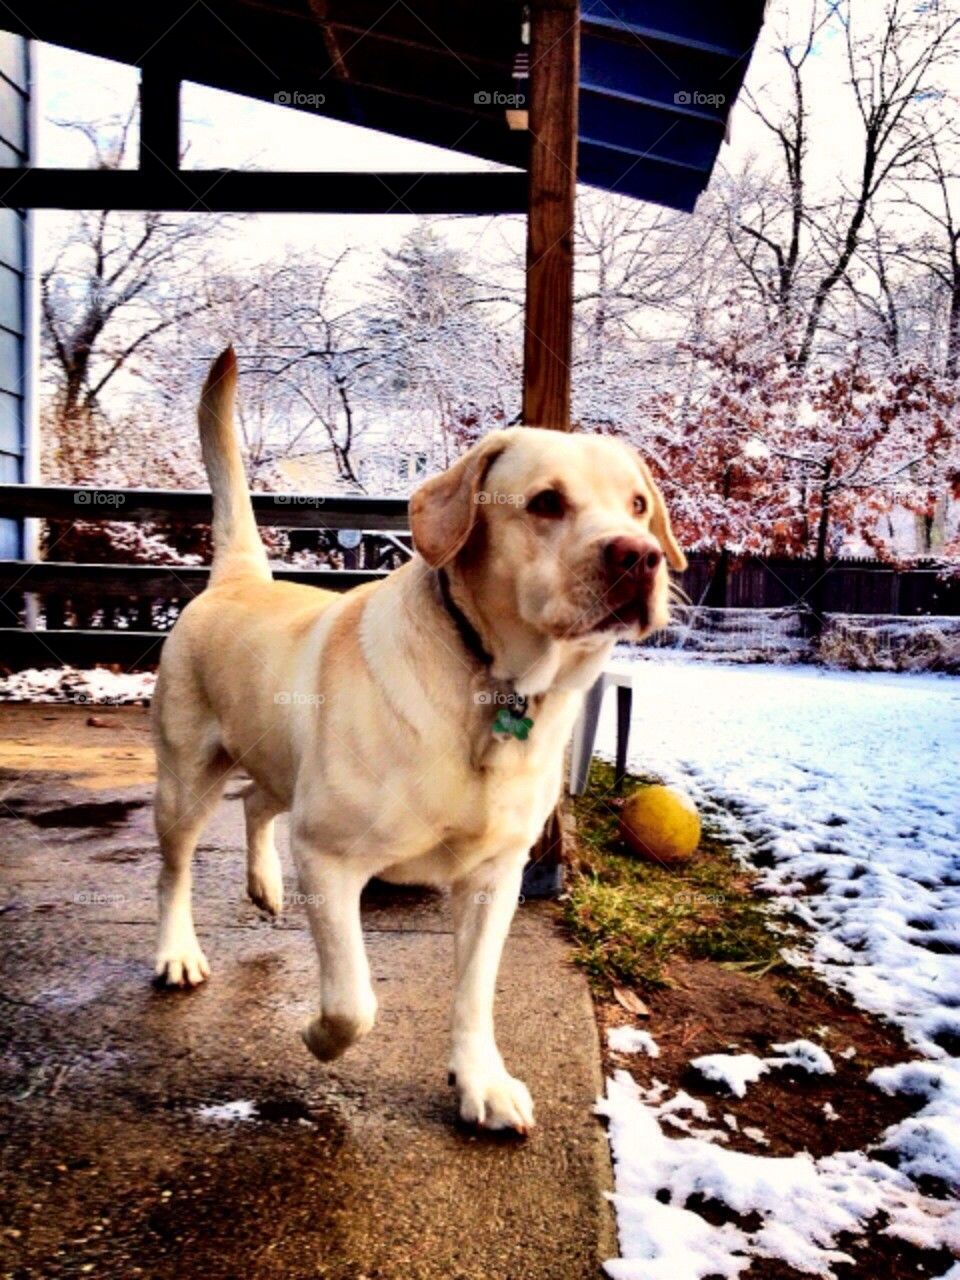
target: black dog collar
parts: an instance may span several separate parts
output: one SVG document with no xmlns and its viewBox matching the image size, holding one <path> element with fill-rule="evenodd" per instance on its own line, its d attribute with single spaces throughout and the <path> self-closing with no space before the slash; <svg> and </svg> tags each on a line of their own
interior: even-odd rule
<svg viewBox="0 0 960 1280">
<path fill-rule="evenodd" d="M 452 598 L 449 577 L 445 569 L 440 568 L 437 573 L 440 598 L 447 612 L 451 618 L 466 649 L 481 665 L 489 668 L 494 660 L 485 647 L 477 630 Z"/>
<path fill-rule="evenodd" d="M 491 680 L 492 690 L 489 701 L 497 708 L 491 728 L 493 734 L 505 738 L 513 737 L 521 741 L 526 741 L 534 722 L 527 714 L 527 698 L 511 688 L 505 689 Z M 454 624 L 464 646 L 474 659 L 487 670 L 492 666 L 493 658 L 486 649 L 477 630 L 453 599 L 448 576 L 444 568 L 437 570 L 437 578 L 440 600 Z"/>
</svg>

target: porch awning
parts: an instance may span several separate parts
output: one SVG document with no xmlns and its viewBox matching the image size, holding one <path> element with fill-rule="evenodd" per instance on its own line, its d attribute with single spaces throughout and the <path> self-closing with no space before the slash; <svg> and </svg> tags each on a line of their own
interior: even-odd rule
<svg viewBox="0 0 960 1280">
<path fill-rule="evenodd" d="M 529 142 L 524 131 L 509 128 L 507 114 L 524 90 L 523 4 L 510 0 L 345 0 L 182 0 L 177 4 L 115 6 L 101 17 L 88 6 L 34 0 L 28 8 L 29 27 L 8 8 L 2 24 L 27 36 L 138 66 L 156 66 L 175 76 L 525 169 Z M 690 210 L 707 184 L 763 19 L 764 0 L 743 0 L 724 5 L 707 0 L 582 0 L 578 181 L 678 209 Z"/>
</svg>

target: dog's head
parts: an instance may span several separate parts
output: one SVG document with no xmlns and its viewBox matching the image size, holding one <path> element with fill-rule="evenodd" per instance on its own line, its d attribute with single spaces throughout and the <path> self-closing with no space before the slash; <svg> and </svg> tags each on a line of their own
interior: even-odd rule
<svg viewBox="0 0 960 1280">
<path fill-rule="evenodd" d="M 489 434 L 445 472 L 423 483 L 411 500 L 411 526 L 415 548 L 434 568 L 456 563 L 487 613 L 510 616 L 545 636 L 558 639 L 602 635 L 640 638 L 665 625 L 668 618 L 668 565 L 680 571 L 687 563 L 674 537 L 663 498 L 646 464 L 634 450 L 618 439 L 529 428 L 516 428 Z"/>
</svg>

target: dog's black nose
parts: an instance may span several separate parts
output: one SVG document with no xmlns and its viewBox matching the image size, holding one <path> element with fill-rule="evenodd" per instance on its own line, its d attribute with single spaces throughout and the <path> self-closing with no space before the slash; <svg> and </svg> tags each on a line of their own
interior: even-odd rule
<svg viewBox="0 0 960 1280">
<path fill-rule="evenodd" d="M 604 562 L 609 586 L 613 588 L 631 585 L 635 591 L 647 587 L 651 584 L 663 558 L 661 549 L 651 541 L 621 535 L 607 543 L 604 549 Z"/>
</svg>

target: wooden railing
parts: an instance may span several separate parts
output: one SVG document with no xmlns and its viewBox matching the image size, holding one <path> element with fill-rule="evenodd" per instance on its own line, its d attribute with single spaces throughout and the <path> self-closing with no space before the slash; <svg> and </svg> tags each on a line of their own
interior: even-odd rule
<svg viewBox="0 0 960 1280">
<path fill-rule="evenodd" d="M 203 491 L 157 490 L 99 487 L 0 485 L 0 516 L 16 518 L 33 517 L 68 520 L 151 521 L 191 524 L 210 524 L 212 509 L 210 493 Z M 275 494 L 255 492 L 251 496 L 258 523 L 279 528 L 360 529 L 375 531 L 404 531 L 408 528 L 406 499 L 369 497 L 357 495 L 318 496 L 301 494 Z"/>
<path fill-rule="evenodd" d="M 37 665 L 114 663 L 132 669 L 154 666 L 167 631 L 181 608 L 206 585 L 209 569 L 199 566 L 0 560 L 0 669 Z M 813 561 L 748 558 L 725 577 L 720 598 L 716 598 L 716 558 L 694 554 L 681 582 L 693 602 L 720 607 L 780 609 L 804 606 L 813 583 L 824 576 L 826 612 L 915 615 L 960 615 L 960 577 L 946 578 L 933 562 L 901 571 L 874 561 L 832 560 L 825 575 Z M 0 518 L 49 520 L 59 527 L 78 521 L 112 521 L 207 527 L 211 518 L 211 498 L 207 492 L 0 485 Z M 253 502 L 258 524 L 288 530 L 359 530 L 393 540 L 404 539 L 409 526 L 406 499 L 254 493 Z M 275 577 L 340 591 L 385 575 L 376 569 L 310 569 L 276 565 Z M 40 626 L 29 626 L 38 614 Z"/>
<path fill-rule="evenodd" d="M 210 570 L 204 566 L 0 560 L 0 668 L 19 669 L 29 666 L 116 664 L 130 670 L 154 667 L 171 620 L 206 584 Z M 0 516 L 20 520 L 35 518 L 68 524 L 77 521 L 114 521 L 184 525 L 209 525 L 212 513 L 210 493 L 135 489 L 0 485 Z M 253 504 L 258 524 L 289 530 L 352 530 L 398 536 L 408 531 L 407 501 L 399 498 L 254 493 Z M 385 571 L 372 569 L 312 569 L 275 565 L 274 577 L 338 591 L 385 576 Z M 35 613 L 40 615 L 41 626 L 30 625 Z M 158 625 L 158 611 L 163 613 L 165 625 Z M 64 625 L 69 615 L 76 625 Z"/>
</svg>

